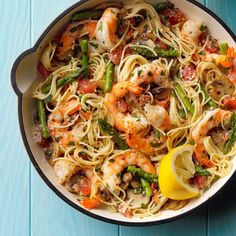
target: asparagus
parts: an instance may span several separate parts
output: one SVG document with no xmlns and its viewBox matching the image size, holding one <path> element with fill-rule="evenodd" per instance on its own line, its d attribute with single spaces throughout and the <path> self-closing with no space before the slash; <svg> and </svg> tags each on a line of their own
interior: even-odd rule
<svg viewBox="0 0 236 236">
<path fill-rule="evenodd" d="M 77 13 L 73 14 L 72 19 L 72 21 L 75 21 L 89 19 L 98 18 L 102 16 L 103 12 L 103 10 L 92 10 L 94 11 L 86 10 L 88 11 L 76 12 Z"/>
<path fill-rule="evenodd" d="M 110 92 L 112 87 L 112 83 L 114 68 L 114 66 L 112 62 L 110 62 L 107 67 L 106 69 L 105 80 L 104 90 L 106 94 L 107 93 Z"/>
<path fill-rule="evenodd" d="M 127 171 L 133 173 L 137 173 L 137 175 L 149 181 L 150 182 L 157 183 L 158 181 L 158 176 L 147 172 L 140 168 L 136 168 L 135 166 L 128 166 Z"/>
<path fill-rule="evenodd" d="M 220 54 L 222 55 L 226 55 L 227 54 L 228 46 L 228 45 L 225 41 L 224 43 L 222 43 L 219 45 L 220 49 Z"/>
<path fill-rule="evenodd" d="M 161 57 L 177 57 L 179 56 L 179 52 L 178 51 L 174 49 L 170 50 L 163 50 L 157 47 L 156 46 L 153 50 L 155 51 L 156 55 L 150 50 L 147 48 L 136 46 L 132 46 L 131 49 L 135 52 L 147 58 L 155 59 Z"/>
<path fill-rule="evenodd" d="M 211 176 L 211 173 L 207 170 L 202 167 L 203 166 L 196 165 L 195 168 L 195 170 L 198 175 L 205 176 Z"/>
<path fill-rule="evenodd" d="M 191 103 L 186 94 L 182 88 L 179 83 L 175 83 L 175 91 L 179 98 L 182 102 L 188 111 L 193 115 L 194 113 L 195 108 L 194 107 Z"/>
<path fill-rule="evenodd" d="M 173 9 L 174 8 L 174 4 L 168 1 L 164 2 L 161 2 L 154 5 L 155 10 L 158 12 L 159 12 L 167 8 L 169 8 Z"/>
<path fill-rule="evenodd" d="M 40 128 L 42 136 L 42 137 L 46 139 L 50 137 L 49 131 L 47 126 L 46 119 L 46 115 L 44 106 L 44 102 L 41 100 L 37 100 L 38 117 L 39 118 Z"/>
<path fill-rule="evenodd" d="M 81 49 L 82 55 L 82 60 L 81 58 L 82 63 L 82 67 L 85 71 L 84 74 L 86 78 L 88 75 L 88 60 L 89 62 L 88 55 L 88 41 L 84 39 L 83 39 L 79 41 Z"/>
<path fill-rule="evenodd" d="M 223 150 L 223 154 L 227 154 L 230 150 L 236 140 L 236 115 L 234 112 L 233 115 L 231 117 L 231 130 L 229 136 L 229 138 L 225 144 Z"/>
<path fill-rule="evenodd" d="M 64 77 L 57 80 L 56 83 L 56 87 L 59 88 L 76 80 L 82 75 L 83 75 L 83 74 L 85 70 L 83 67 L 82 69 L 80 69 L 74 72 L 69 73 L 69 74 Z M 44 87 L 42 87 L 42 93 L 46 94 L 50 91 L 51 87 L 51 84 L 49 84 Z"/>
<path fill-rule="evenodd" d="M 129 147 L 124 140 L 120 137 L 118 132 L 104 119 L 99 118 L 98 121 L 99 124 L 102 130 L 108 134 L 112 136 L 116 144 L 123 150 L 125 150 L 129 148 Z"/>
<path fill-rule="evenodd" d="M 150 184 L 146 179 L 142 178 L 141 179 L 141 183 L 142 187 L 145 191 L 147 197 L 151 197 L 152 195 L 152 190 Z"/>
<path fill-rule="evenodd" d="M 208 94 L 205 89 L 201 86 L 201 89 L 204 94 L 205 98 L 205 100 L 208 100 L 207 104 L 214 109 L 215 109 L 219 106 L 211 99 L 210 98 Z"/>
</svg>

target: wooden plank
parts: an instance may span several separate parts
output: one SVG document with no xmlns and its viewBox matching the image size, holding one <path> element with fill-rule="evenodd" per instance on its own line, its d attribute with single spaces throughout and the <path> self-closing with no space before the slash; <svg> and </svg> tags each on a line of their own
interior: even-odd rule
<svg viewBox="0 0 236 236">
<path fill-rule="evenodd" d="M 113 225 L 101 222 L 93 219 L 80 213 L 72 208 L 56 196 L 44 183 L 40 178 L 34 169 L 32 169 L 32 182 L 31 187 L 32 191 L 31 220 L 32 223 L 31 227 L 32 235 L 37 236 L 46 235 L 103 235 L 110 235 L 114 236 L 118 235 L 118 226 Z M 50 3 L 46 0 L 34 0 L 32 6 L 32 41 L 35 42 L 36 40 L 47 25 L 62 11 L 71 5 L 71 4 L 76 2 L 76 0 L 64 1 L 51 0 Z"/>
<path fill-rule="evenodd" d="M 221 193 L 218 194 L 215 199 L 210 202 L 209 206 L 208 231 L 208 235 L 217 236 L 225 235 L 226 236 L 231 235 L 235 235 L 236 229 L 235 223 L 236 213 L 236 202 L 235 204 L 236 194 L 235 190 L 236 182 L 236 176 L 235 174 L 229 182 L 224 188 Z M 207 6 L 212 10 L 220 17 L 224 20 L 227 25 L 231 28 L 234 33 L 236 33 L 236 19 L 235 17 L 236 1 L 232 0 L 225 1 L 217 0 L 212 1 L 207 1 Z"/>
<path fill-rule="evenodd" d="M 1 176 L 0 199 L 1 204 L 0 231 L 0 235 L 8 235 L 12 236 L 21 235 L 28 235 L 29 231 L 29 177 L 29 159 L 24 149 L 19 130 L 17 108 L 17 98 L 11 87 L 10 78 L 10 71 L 13 63 L 18 55 L 25 49 L 30 47 L 30 31 L 29 24 L 30 20 L 29 1 L 25 0 L 20 0 L 8 1 L 0 0 L 0 27 L 1 31 L 0 50 L 1 54 L 0 59 L 0 74 L 1 82 L 0 91 L 1 97 L 0 108 L 1 112 L 0 119 L 1 126 L 0 133 L 0 141 L 1 147 L 0 158 L 1 162 L 0 169 Z M 14 10 L 14 14 L 10 13 Z"/>
</svg>

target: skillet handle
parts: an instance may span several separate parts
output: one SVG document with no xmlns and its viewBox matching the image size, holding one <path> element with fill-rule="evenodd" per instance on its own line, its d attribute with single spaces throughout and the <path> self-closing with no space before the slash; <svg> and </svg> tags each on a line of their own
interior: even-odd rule
<svg viewBox="0 0 236 236">
<path fill-rule="evenodd" d="M 37 76 L 37 66 L 38 60 L 37 53 L 31 49 L 29 49 L 21 54 L 16 60 L 13 65 L 11 72 L 11 83 L 14 90 L 17 95 L 20 96 L 25 93 L 35 80 Z"/>
</svg>

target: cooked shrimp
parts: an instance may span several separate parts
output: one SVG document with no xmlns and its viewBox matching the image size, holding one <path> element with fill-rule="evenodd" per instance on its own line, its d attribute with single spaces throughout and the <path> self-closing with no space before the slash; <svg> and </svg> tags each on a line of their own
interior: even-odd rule
<svg viewBox="0 0 236 236">
<path fill-rule="evenodd" d="M 145 64 L 138 67 L 134 70 L 134 74 L 130 79 L 130 81 L 138 85 L 142 84 L 143 83 L 147 84 L 152 82 L 160 86 L 161 87 L 165 86 L 164 87 L 168 84 L 169 84 L 168 79 L 162 75 L 163 70 L 164 69 L 159 66 L 152 64 Z"/>
<path fill-rule="evenodd" d="M 198 43 L 198 39 L 199 37 L 202 33 L 202 31 L 200 29 L 203 24 L 203 22 L 199 20 L 200 21 L 192 20 L 187 20 L 184 24 L 182 30 L 181 29 L 181 34 L 189 38 L 195 42 L 196 44 Z"/>
<path fill-rule="evenodd" d="M 73 52 L 76 39 L 77 39 L 85 35 L 89 35 L 89 38 L 94 38 L 95 36 L 95 31 L 97 23 L 97 21 L 95 20 L 86 20 L 78 23 L 79 22 L 74 22 L 68 25 L 66 29 L 62 34 L 57 48 L 57 57 L 61 60 L 67 59 L 69 55 Z"/>
<path fill-rule="evenodd" d="M 71 115 L 75 114 L 76 112 L 80 110 L 81 106 L 78 100 L 70 100 L 62 104 L 54 111 L 49 115 L 48 120 L 48 126 L 51 135 L 54 140 L 63 146 L 67 146 L 70 142 L 78 142 L 79 140 L 75 137 L 74 136 L 71 130 L 67 130 L 70 125 L 71 119 Z"/>
<path fill-rule="evenodd" d="M 121 179 L 118 177 L 121 172 L 130 165 L 132 165 L 137 166 L 141 168 L 145 171 L 149 173 L 156 174 L 156 170 L 154 166 L 148 158 L 142 154 L 135 151 L 130 151 L 123 154 L 121 154 L 117 156 L 112 159 L 106 161 L 103 167 L 103 179 L 106 185 L 108 185 L 110 190 L 113 191 L 115 190 L 117 186 L 121 183 Z"/>
<path fill-rule="evenodd" d="M 127 128 L 125 124 L 125 119 L 127 115 L 128 114 L 120 112 L 117 106 L 117 103 L 119 99 L 125 96 L 128 92 L 138 95 L 143 91 L 143 89 L 137 85 L 133 84 L 135 83 L 124 81 L 120 82 L 119 82 L 113 86 L 111 92 L 106 94 L 104 101 L 104 104 L 107 108 L 112 114 L 114 118 L 115 126 L 115 128 L 121 131 L 125 131 L 124 132 L 128 129 Z"/>
<path fill-rule="evenodd" d="M 145 115 L 147 119 L 155 128 L 159 128 L 163 130 L 167 130 L 171 128 L 171 124 L 168 112 L 167 113 L 166 109 L 161 106 L 157 105 L 153 105 L 147 104 L 144 107 Z"/>
<path fill-rule="evenodd" d="M 100 44 L 104 49 L 109 50 L 113 48 L 118 41 L 118 37 L 117 37 L 116 33 L 118 22 L 118 15 L 120 12 L 121 11 L 117 8 L 114 8 L 110 7 L 106 9 L 97 24 L 96 31 L 96 37 Z"/>
<path fill-rule="evenodd" d="M 205 165 L 203 166 L 209 167 L 213 166 L 213 164 L 208 158 L 207 153 L 204 146 L 203 141 L 209 131 L 213 128 L 218 127 L 223 123 L 224 127 L 228 125 L 230 123 L 230 119 L 232 114 L 232 112 L 223 110 L 219 108 L 215 109 L 215 110 L 207 112 L 207 113 L 195 128 L 192 133 L 192 136 L 195 143 L 196 144 L 195 148 L 195 152 L 196 158 L 200 164 Z"/>
</svg>

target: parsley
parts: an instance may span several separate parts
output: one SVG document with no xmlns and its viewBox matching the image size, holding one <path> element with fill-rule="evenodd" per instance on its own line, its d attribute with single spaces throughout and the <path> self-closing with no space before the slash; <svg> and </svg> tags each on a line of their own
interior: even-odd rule
<svg viewBox="0 0 236 236">
<path fill-rule="evenodd" d="M 98 44 L 97 44 L 93 42 L 89 42 L 90 45 L 96 49 L 98 48 Z"/>
<path fill-rule="evenodd" d="M 98 27 L 98 31 L 102 31 L 103 26 L 101 20 Z"/>
</svg>

